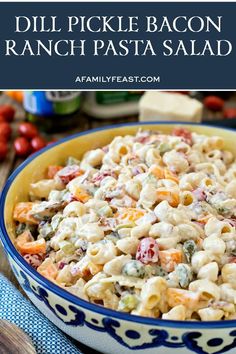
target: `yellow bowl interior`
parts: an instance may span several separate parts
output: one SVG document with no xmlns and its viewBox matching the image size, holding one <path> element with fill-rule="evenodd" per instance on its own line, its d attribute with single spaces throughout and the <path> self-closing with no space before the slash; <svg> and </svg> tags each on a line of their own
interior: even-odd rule
<svg viewBox="0 0 236 354">
<path fill-rule="evenodd" d="M 13 240 L 14 238 L 14 223 L 12 218 L 12 214 L 14 206 L 17 202 L 29 200 L 28 199 L 29 184 L 43 178 L 44 178 L 47 166 L 55 164 L 63 164 L 68 156 L 73 156 L 80 159 L 85 152 L 108 144 L 115 136 L 133 134 L 140 128 L 145 129 L 150 129 L 156 131 L 160 131 L 164 133 L 170 133 L 178 124 L 158 124 L 139 125 L 137 122 L 137 125 L 128 125 L 119 127 L 115 127 L 104 130 L 95 131 L 88 134 L 76 137 L 49 149 L 34 159 L 23 169 L 19 173 L 14 180 L 7 194 L 4 213 L 5 222 L 8 233 Z M 210 136 L 217 135 L 222 137 L 225 141 L 225 148 L 231 150 L 236 156 L 236 132 L 231 131 L 218 128 L 199 125 L 184 125 L 184 127 L 197 133 Z"/>
</svg>

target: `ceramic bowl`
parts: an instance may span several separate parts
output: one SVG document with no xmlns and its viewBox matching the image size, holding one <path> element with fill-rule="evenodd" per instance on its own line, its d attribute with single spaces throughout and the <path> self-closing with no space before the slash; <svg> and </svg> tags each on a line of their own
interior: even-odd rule
<svg viewBox="0 0 236 354">
<path fill-rule="evenodd" d="M 2 193 L 0 203 L 0 227 L 1 239 L 14 273 L 27 295 L 41 312 L 63 331 L 77 340 L 95 349 L 108 354 L 124 354 L 132 352 L 150 354 L 179 354 L 196 353 L 201 354 L 212 353 L 236 353 L 236 320 L 207 322 L 175 321 L 156 319 L 131 315 L 107 309 L 80 299 L 62 289 L 42 276 L 33 269 L 27 263 L 16 250 L 12 242 L 14 238 L 14 223 L 12 217 L 13 208 L 16 202 L 27 200 L 30 183 L 43 177 L 43 173 L 48 165 L 63 163 L 69 155 L 80 158 L 82 154 L 88 150 L 107 144 L 117 135 L 133 134 L 141 127 L 145 129 L 160 130 L 168 133 L 177 125 L 173 124 L 136 123 L 127 125 L 113 126 L 81 133 L 67 138 L 58 142 L 27 159 L 22 165 L 15 170 L 8 180 Z M 236 133 L 233 131 L 200 125 L 193 125 L 185 124 L 186 128 L 201 134 L 212 135 L 219 135 L 225 139 L 226 146 L 236 154 Z"/>
</svg>

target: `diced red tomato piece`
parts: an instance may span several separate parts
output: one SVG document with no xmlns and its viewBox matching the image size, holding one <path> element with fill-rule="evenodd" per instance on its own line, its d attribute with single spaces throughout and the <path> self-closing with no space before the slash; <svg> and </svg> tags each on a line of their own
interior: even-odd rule
<svg viewBox="0 0 236 354">
<path fill-rule="evenodd" d="M 142 239 L 139 244 L 136 255 L 136 259 L 145 264 L 153 263 L 157 263 L 158 261 L 158 253 L 159 249 L 156 240 L 151 237 L 147 237 L 147 238 Z"/>
</svg>

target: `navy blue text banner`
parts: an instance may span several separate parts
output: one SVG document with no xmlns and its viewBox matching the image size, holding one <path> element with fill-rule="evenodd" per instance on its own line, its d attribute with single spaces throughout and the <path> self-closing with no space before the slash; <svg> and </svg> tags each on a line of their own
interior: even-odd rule
<svg viewBox="0 0 236 354">
<path fill-rule="evenodd" d="M 129 90 L 158 89 L 236 89 L 236 3 L 228 2 L 96 2 L 53 2 L 20 2 L 14 3 L 0 2 L 0 89 L 111 89 Z"/>
</svg>

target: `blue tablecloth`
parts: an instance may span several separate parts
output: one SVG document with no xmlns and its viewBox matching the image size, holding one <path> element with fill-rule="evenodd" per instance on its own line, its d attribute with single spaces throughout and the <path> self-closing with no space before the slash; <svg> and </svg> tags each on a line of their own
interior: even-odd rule
<svg viewBox="0 0 236 354">
<path fill-rule="evenodd" d="M 5 319 L 15 324 L 22 329 L 28 334 L 32 341 L 38 354 L 79 354 L 81 353 L 71 341 L 55 326 L 45 317 L 41 314 L 33 304 L 25 298 L 23 296 L 4 276 L 0 274 L 0 319 Z"/>
</svg>

